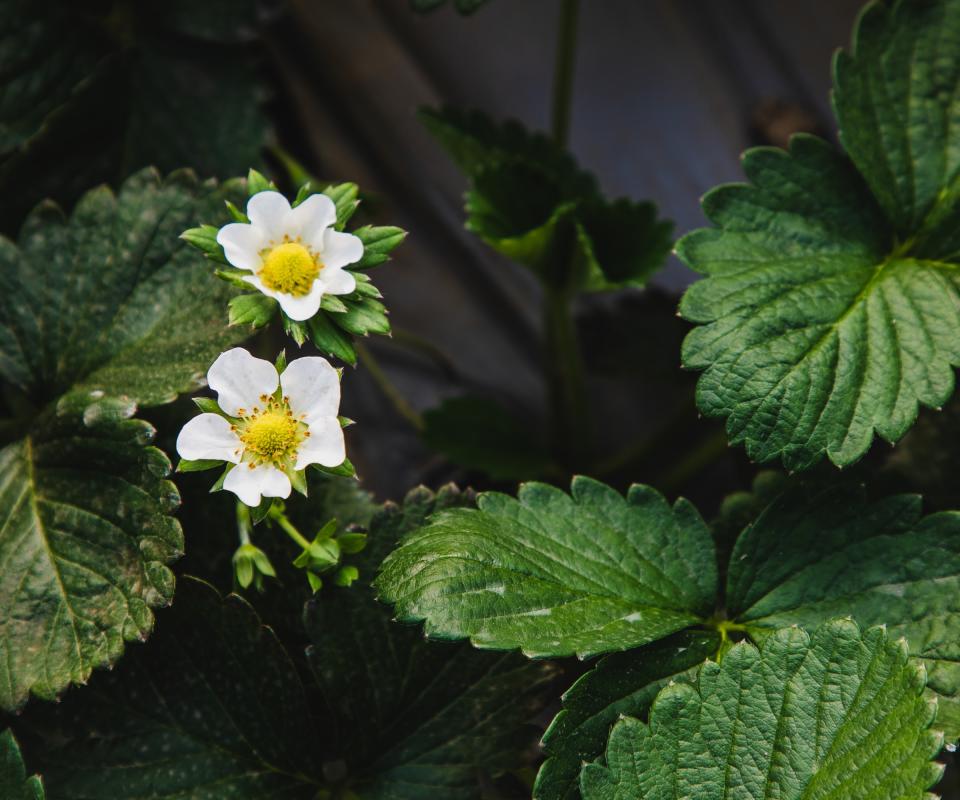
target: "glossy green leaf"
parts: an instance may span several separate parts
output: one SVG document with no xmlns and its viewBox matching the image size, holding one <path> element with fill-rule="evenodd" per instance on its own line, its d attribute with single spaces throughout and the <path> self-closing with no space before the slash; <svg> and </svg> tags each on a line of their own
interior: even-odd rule
<svg viewBox="0 0 960 800">
<path fill-rule="evenodd" d="M 0 376 L 23 394 L 28 408 L 11 426 L 0 454 L 0 560 L 7 564 L 0 580 L 0 707 L 13 710 L 25 702 L 29 693 L 51 699 L 72 682 L 85 682 L 93 668 L 115 662 L 127 641 L 146 638 L 154 622 L 150 608 L 168 603 L 173 593 L 173 575 L 165 565 L 180 555 L 183 545 L 179 524 L 168 516 L 179 505 L 176 489 L 165 478 L 171 466 L 164 453 L 149 446 L 155 432 L 149 424 L 132 418 L 137 406 L 164 403 L 197 386 L 212 359 L 244 335 L 223 325 L 224 287 L 177 236 L 188 221 L 221 205 L 225 192 L 180 173 L 162 182 L 148 170 L 130 179 L 117 197 L 105 188 L 87 194 L 68 220 L 52 205 L 41 206 L 27 221 L 18 245 L 0 238 Z"/>
<path fill-rule="evenodd" d="M 937 708 L 923 696 L 924 670 L 908 663 L 905 650 L 876 627 L 862 633 L 853 621 L 832 621 L 809 634 L 798 628 L 780 629 L 758 648 L 746 643 L 737 644 L 719 663 L 706 662 L 699 673 L 695 687 L 681 682 L 662 690 L 653 704 L 648 725 L 628 716 L 612 729 L 604 763 L 585 766 L 581 781 L 584 800 L 677 800 L 695 797 L 699 800 L 789 798 L 851 800 L 923 800 L 942 773 L 942 766 L 932 761 L 942 745 L 943 736 L 929 729 Z"/>
<path fill-rule="evenodd" d="M 432 449 L 442 454 L 455 464 L 474 470 L 480 470 L 496 480 L 527 480 L 543 475 L 551 461 L 544 447 L 524 424 L 496 402 L 479 396 L 464 396 L 445 400 L 440 406 L 424 413 L 423 441 Z"/>
<path fill-rule="evenodd" d="M 149 646 L 132 652 L 115 672 L 98 675 L 86 690 L 69 695 L 59 707 L 46 709 L 42 731 L 57 730 L 57 739 L 41 734 L 32 750 L 23 736 L 24 749 L 32 762 L 41 766 L 50 795 L 67 800 L 130 800 L 147 797 L 233 798 L 255 800 L 270 796 L 313 800 L 322 782 L 322 765 L 316 755 L 317 732 L 309 714 L 307 697 L 293 661 L 268 627 L 263 627 L 252 608 L 239 597 L 221 598 L 213 588 L 197 579 L 183 578 L 172 610 L 166 612 Z"/>
<path fill-rule="evenodd" d="M 12 733 L 9 729 L 0 736 L 0 796 L 7 800 L 44 800 L 45 796 L 42 780 L 37 776 L 27 777 L 19 746 Z"/>
<path fill-rule="evenodd" d="M 869 503 L 861 489 L 847 486 L 824 487 L 816 484 L 791 490 L 775 500 L 739 538 L 731 556 L 728 576 L 727 613 L 759 640 L 776 628 L 794 624 L 812 627 L 829 618 L 850 615 L 864 626 L 883 624 L 894 637 L 906 637 L 911 657 L 924 665 L 929 675 L 928 687 L 941 696 L 939 725 L 952 740 L 960 736 L 960 512 L 944 512 L 922 517 L 919 496 L 900 495 Z"/>
<path fill-rule="evenodd" d="M 533 792 L 534 800 L 576 800 L 580 797 L 579 776 L 583 763 L 594 761 L 603 754 L 611 728 L 622 716 L 645 717 L 657 693 L 670 682 L 692 681 L 697 667 L 717 652 L 721 637 L 716 632 L 686 631 L 636 650 L 606 656 L 569 688 L 563 697 L 563 710 L 555 717 L 543 738 L 542 745 L 547 757 L 538 774 Z"/>
<path fill-rule="evenodd" d="M 787 153 L 766 147 L 746 152 L 743 165 L 749 184 L 718 187 L 703 198 L 704 213 L 717 227 L 694 232 L 679 242 L 678 255 L 707 278 L 689 288 L 680 308 L 685 317 L 701 326 L 690 333 L 682 351 L 685 366 L 705 370 L 698 386 L 698 405 L 708 415 L 726 417 L 730 441 L 744 444 L 750 457 L 762 462 L 780 457 L 789 468 L 805 468 L 825 456 L 841 467 L 855 461 L 868 450 L 876 434 L 893 443 L 915 422 L 919 405 L 940 407 L 954 391 L 954 366 L 960 364 L 960 346 L 954 333 L 960 323 L 960 295 L 957 278 L 960 261 L 960 127 L 950 124 L 960 113 L 960 52 L 945 45 L 960 36 L 960 3 L 955 0 L 873 2 L 859 19 L 852 53 L 838 56 L 836 68 L 836 106 L 849 159 L 818 138 L 795 136 Z"/>
<path fill-rule="evenodd" d="M 477 510 L 455 510 L 436 515 L 422 528 L 411 534 L 385 562 L 377 586 L 383 599 L 395 604 L 400 620 L 426 620 L 427 635 L 440 638 L 469 638 L 478 648 L 519 649 L 531 656 L 591 655 L 637 647 L 693 625 L 713 611 L 717 577 L 714 549 L 707 527 L 691 504 L 681 499 L 672 507 L 653 488 L 634 485 L 625 499 L 613 489 L 582 476 L 573 481 L 570 495 L 544 484 L 528 483 L 520 487 L 517 500 L 499 493 L 481 494 Z"/>
<path fill-rule="evenodd" d="M 437 510 L 465 505 L 472 498 L 448 487 L 434 494 L 422 488 L 411 492 L 401 506 L 389 504 L 373 518 L 369 530 L 369 547 L 356 559 L 361 579 L 348 589 L 332 590 L 307 605 L 306 621 L 312 644 L 308 654 L 318 681 L 338 723 L 336 733 L 328 735 L 327 761 L 345 763 L 345 783 L 369 800 L 479 800 L 478 769 L 498 772 L 522 764 L 524 751 L 535 741 L 536 731 L 527 724 L 536 713 L 551 670 L 546 664 L 531 664 L 515 654 L 481 653 L 466 644 L 427 643 L 418 629 L 393 623 L 389 610 L 377 602 L 368 584 L 382 558 L 406 532 L 421 525 L 426 516 Z"/>
</svg>

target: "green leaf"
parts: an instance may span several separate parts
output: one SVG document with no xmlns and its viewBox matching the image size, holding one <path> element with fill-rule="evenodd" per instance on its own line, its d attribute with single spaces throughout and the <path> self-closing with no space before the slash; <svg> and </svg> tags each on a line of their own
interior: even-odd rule
<svg viewBox="0 0 960 800">
<path fill-rule="evenodd" d="M 486 398 L 475 396 L 465 396 L 445 400 L 439 407 L 426 411 L 423 416 L 424 425 L 423 438 L 428 447 L 442 454 L 455 464 L 484 472 L 496 480 L 524 480 L 542 476 L 549 465 L 550 459 L 543 446 L 531 433 L 529 426 L 524 425 L 499 404 Z"/>
<path fill-rule="evenodd" d="M 915 257 L 955 263 L 960 255 L 960 158 L 957 153 L 960 134 L 951 127 L 960 114 L 960 51 L 954 45 L 960 36 L 960 4 L 954 0 L 902 1 L 870 4 L 862 13 L 854 31 L 851 51 L 838 53 L 834 67 L 834 106 L 840 123 L 840 139 L 903 243 Z"/>
<path fill-rule="evenodd" d="M 151 608 L 169 602 L 175 582 L 166 565 L 182 553 L 180 526 L 168 516 L 178 505 L 177 491 L 165 478 L 171 466 L 165 455 L 150 446 L 154 428 L 132 417 L 137 406 L 164 403 L 198 386 L 210 361 L 243 335 L 225 328 L 221 312 L 228 290 L 211 275 L 202 258 L 176 237 L 189 221 L 222 205 L 223 191 L 200 185 L 184 172 L 161 182 L 151 170 L 130 178 L 117 197 L 104 188 L 86 194 L 68 220 L 52 205 L 41 206 L 28 218 L 18 245 L 0 238 L 0 377 L 22 391 L 36 410 L 19 425 L 0 453 L 0 513 L 5 521 L 0 534 L 0 560 L 7 564 L 0 580 L 0 618 L 10 621 L 0 644 L 0 708 L 21 707 L 30 692 L 51 699 L 72 682 L 85 682 L 93 668 L 115 662 L 127 641 L 146 638 L 153 624 Z"/>
<path fill-rule="evenodd" d="M 332 323 L 327 315 L 322 313 L 316 315 L 307 322 L 307 326 L 310 340 L 322 353 L 339 359 L 351 365 L 355 365 L 358 360 L 349 335 L 341 331 Z"/>
<path fill-rule="evenodd" d="M 623 197 L 613 202 L 597 201 L 584 205 L 579 212 L 578 239 L 589 268 L 584 284 L 587 290 L 600 291 L 627 286 L 642 287 L 653 273 L 662 267 L 672 248 L 673 222 L 658 220 L 656 206 L 649 202 L 635 202 Z"/>
<path fill-rule="evenodd" d="M 278 306 L 276 300 L 259 292 L 254 294 L 237 295 L 229 299 L 228 319 L 231 326 L 242 325 L 249 325 L 255 328 L 259 328 L 267 325 L 276 313 Z"/>
<path fill-rule="evenodd" d="M 717 652 L 721 639 L 716 632 L 684 631 L 672 637 L 637 650 L 606 656 L 590 671 L 577 680 L 563 696 L 563 710 L 555 717 L 543 738 L 542 745 L 547 757 L 538 774 L 533 792 L 534 800 L 576 800 L 580 798 L 579 777 L 582 765 L 603 755 L 611 727 L 623 716 L 646 716 L 655 696 L 667 683 L 693 680 L 694 669 Z"/>
<path fill-rule="evenodd" d="M 684 317 L 702 326 L 691 332 L 683 347 L 684 366 L 705 370 L 698 387 L 698 403 L 706 415 L 726 417 L 730 440 L 744 444 L 750 457 L 761 462 L 780 457 L 789 469 L 804 468 L 826 456 L 837 466 L 852 464 L 868 450 L 876 434 L 893 443 L 915 422 L 919 404 L 939 408 L 954 391 L 954 366 L 960 364 L 958 269 L 960 265 L 960 129 L 948 123 L 960 113 L 960 54 L 945 44 L 960 35 L 960 4 L 954 1 L 871 3 L 857 24 L 852 55 L 840 54 L 836 66 L 836 106 L 849 159 L 819 139 L 802 135 L 793 138 L 788 152 L 765 148 L 745 152 L 743 166 L 750 185 L 719 186 L 703 199 L 704 214 L 718 227 L 694 232 L 679 242 L 678 255 L 707 278 L 691 287 L 680 306 Z"/>
<path fill-rule="evenodd" d="M 19 746 L 12 732 L 8 729 L 0 737 L 0 796 L 7 800 L 44 800 L 45 796 L 43 785 L 39 776 L 27 777 Z"/>
<path fill-rule="evenodd" d="M 942 735 L 929 729 L 937 707 L 923 698 L 924 671 L 908 664 L 905 651 L 876 627 L 862 633 L 853 621 L 833 621 L 809 634 L 798 628 L 779 630 L 758 649 L 747 643 L 737 644 L 719 663 L 707 662 L 700 670 L 696 687 L 681 683 L 662 690 L 653 703 L 649 725 L 627 717 L 614 726 L 606 752 L 606 764 L 586 765 L 580 783 L 585 800 L 671 800 L 690 797 L 712 800 L 733 796 L 750 800 L 773 797 L 810 798 L 830 797 L 839 800 L 921 800 L 944 771 L 933 759 L 942 746 Z"/>
<path fill-rule="evenodd" d="M 365 269 L 384 263 L 390 259 L 389 254 L 405 240 L 407 232 L 400 228 L 391 226 L 381 226 L 377 227 L 366 225 L 351 232 L 362 241 L 364 248 L 364 254 L 360 261 L 355 264 L 351 265 L 351 269 Z"/>
<path fill-rule="evenodd" d="M 682 499 L 672 507 L 651 487 L 634 485 L 625 499 L 608 486 L 580 476 L 571 484 L 571 495 L 544 484 L 530 483 L 521 486 L 517 500 L 498 493 L 481 494 L 477 510 L 453 510 L 435 516 L 425 527 L 411 534 L 385 562 L 377 586 L 384 600 L 395 604 L 399 620 L 425 620 L 428 636 L 456 639 L 469 637 L 478 648 L 519 649 L 534 657 L 585 656 L 640 646 L 695 624 L 713 611 L 717 574 L 711 535 L 696 510 Z"/>
<path fill-rule="evenodd" d="M 838 615 L 850 615 L 864 626 L 884 624 L 893 636 L 906 638 L 911 656 L 925 666 L 929 674 L 928 687 L 941 696 L 939 727 L 953 740 L 960 737 L 960 557 L 960 512 L 944 512 L 922 517 L 920 498 L 906 494 L 868 503 L 861 488 L 823 485 L 802 485 L 781 495 L 742 533 L 732 553 L 728 574 L 727 607 L 732 619 L 746 626 L 753 638 L 763 638 L 770 630 L 794 624 L 811 627 Z"/>
<path fill-rule="evenodd" d="M 480 800 L 476 774 L 481 767 L 495 773 L 522 764 L 522 753 L 535 739 L 535 730 L 527 724 L 539 708 L 539 699 L 552 673 L 548 665 L 530 663 L 514 654 L 480 653 L 466 644 L 454 645 L 425 642 L 419 630 L 394 624 L 388 609 L 377 603 L 367 583 L 382 558 L 404 533 L 420 525 L 427 515 L 438 509 L 458 507 L 471 499 L 449 486 L 435 494 L 421 488 L 410 493 L 401 507 L 390 503 L 371 520 L 368 547 L 358 561 L 360 580 L 348 589 L 340 589 L 321 596 L 307 605 L 306 620 L 312 644 L 308 655 L 321 688 L 339 725 L 329 736 L 329 761 L 343 761 L 349 781 L 364 787 L 359 793 L 370 800 Z"/>
<path fill-rule="evenodd" d="M 115 672 L 99 675 L 84 692 L 71 693 L 59 708 L 45 708 L 47 724 L 62 732 L 57 740 L 42 736 L 33 750 L 23 745 L 32 763 L 40 764 L 51 796 L 98 800 L 124 800 L 147 796 L 222 797 L 255 800 L 272 795 L 313 800 L 322 781 L 321 763 L 314 748 L 318 735 L 310 718 L 308 701 L 293 661 L 270 629 L 261 625 L 253 609 L 236 595 L 222 599 L 213 588 L 197 579 L 182 578 L 177 602 L 165 616 L 149 646 L 132 652 Z"/>
</svg>

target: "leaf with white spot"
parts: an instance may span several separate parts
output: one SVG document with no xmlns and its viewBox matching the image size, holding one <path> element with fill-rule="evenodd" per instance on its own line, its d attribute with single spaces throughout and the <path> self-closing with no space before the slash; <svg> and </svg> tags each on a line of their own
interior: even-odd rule
<svg viewBox="0 0 960 800">
<path fill-rule="evenodd" d="M 672 507 L 652 488 L 634 485 L 625 497 L 599 482 L 578 476 L 572 483 L 570 495 L 542 483 L 523 484 L 516 499 L 495 492 L 480 495 L 477 510 L 457 509 L 438 514 L 412 534 L 386 560 L 376 584 L 383 599 L 395 604 L 400 620 L 426 620 L 426 634 L 440 638 L 468 638 L 480 648 L 519 649 L 531 656 L 591 655 L 637 647 L 698 623 L 713 612 L 717 585 L 715 554 L 709 531 L 694 507 L 682 499 Z"/>
<path fill-rule="evenodd" d="M 0 708 L 17 709 L 31 693 L 51 699 L 71 683 L 84 682 L 93 668 L 115 662 L 127 641 L 145 638 L 153 625 L 150 608 L 170 602 L 174 580 L 166 565 L 181 554 L 183 543 L 179 524 L 169 516 L 179 503 L 176 489 L 165 478 L 171 464 L 160 451 L 148 446 L 155 432 L 149 424 L 131 418 L 137 406 L 164 403 L 197 386 L 212 359 L 247 333 L 224 325 L 227 290 L 177 236 L 197 215 L 222 213 L 222 203 L 232 190 L 201 184 L 184 172 L 162 181 L 150 170 L 129 179 L 117 197 L 105 188 L 85 195 L 68 220 L 54 205 L 42 205 L 28 218 L 18 244 L 0 238 L 0 372 L 12 416 L 0 423 L 4 445 L 0 452 L 0 681 Z"/>
</svg>

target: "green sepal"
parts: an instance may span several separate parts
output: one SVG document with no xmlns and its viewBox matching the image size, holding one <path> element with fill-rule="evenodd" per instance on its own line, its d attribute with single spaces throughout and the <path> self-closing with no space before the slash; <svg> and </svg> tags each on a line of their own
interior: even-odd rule
<svg viewBox="0 0 960 800">
<path fill-rule="evenodd" d="M 311 572 L 307 572 L 306 575 L 307 579 L 313 593 L 317 593 L 323 586 L 323 581 L 319 576 Z"/>
<path fill-rule="evenodd" d="M 345 588 L 351 586 L 353 582 L 359 578 L 359 571 L 356 566 L 347 565 L 340 568 L 337 572 L 334 579 L 335 585 Z"/>
<path fill-rule="evenodd" d="M 230 326 L 241 325 L 249 325 L 255 328 L 260 328 L 268 324 L 275 314 L 279 306 L 276 300 L 261 293 L 237 295 L 231 298 L 228 305 L 228 322 Z"/>
<path fill-rule="evenodd" d="M 356 287 L 353 294 L 363 297 L 371 297 L 375 299 L 381 299 L 383 295 L 371 281 L 370 277 L 364 273 L 360 272 L 352 272 L 356 281 Z"/>
<path fill-rule="evenodd" d="M 290 470 L 287 474 L 291 482 L 291 487 L 305 497 L 308 497 L 308 489 L 305 471 L 303 470 L 298 471 Z"/>
<path fill-rule="evenodd" d="M 293 203 L 292 202 L 292 207 L 297 207 L 314 192 L 311 191 L 311 182 L 308 181 L 300 185 L 297 194 Z"/>
<path fill-rule="evenodd" d="M 315 469 L 327 474 L 340 477 L 356 477 L 356 471 L 353 464 L 349 459 L 345 459 L 343 463 L 336 467 L 325 467 L 318 464 L 310 465 Z"/>
<path fill-rule="evenodd" d="M 182 473 L 186 473 L 204 471 L 222 466 L 224 462 L 222 460 L 210 459 L 201 459 L 195 460 L 181 459 L 177 466 L 176 471 Z"/>
<path fill-rule="evenodd" d="M 228 264 L 223 248 L 217 241 L 219 229 L 212 225 L 205 224 L 198 227 L 189 229 L 180 234 L 180 238 L 201 251 L 210 259 L 224 264 Z"/>
<path fill-rule="evenodd" d="M 338 329 L 325 314 L 317 314 L 307 322 L 310 339 L 315 346 L 323 353 L 338 358 L 352 366 L 356 364 L 357 357 L 349 337 Z"/>
<path fill-rule="evenodd" d="M 358 300 L 347 299 L 343 302 L 347 307 L 346 313 L 335 314 L 330 317 L 339 327 L 354 335 L 365 336 L 370 333 L 383 334 L 388 334 L 391 330 L 385 307 L 381 302 L 372 298 L 363 298 Z"/>
<path fill-rule="evenodd" d="M 281 316 L 285 332 L 294 340 L 298 347 L 303 345 L 307 338 L 308 332 L 307 324 L 303 322 L 292 320 L 283 313 Z M 321 316 L 319 313 L 314 318 Z"/>
<path fill-rule="evenodd" d="M 287 361 L 285 349 L 281 349 L 275 360 L 274 366 L 278 374 L 282 374 L 287 368 Z M 278 390 L 280 390 L 282 395 L 282 389 L 278 385 Z"/>
<path fill-rule="evenodd" d="M 211 494 L 222 490 L 224 482 L 227 476 L 232 469 L 238 465 L 229 462 L 226 463 L 223 471 L 215 483 L 211 487 L 209 491 Z"/>
<path fill-rule="evenodd" d="M 341 428 L 346 428 L 355 424 L 355 421 L 342 415 L 337 417 Z"/>
<path fill-rule="evenodd" d="M 245 271 L 229 267 L 217 269 L 214 273 L 217 277 L 248 293 L 253 286 L 248 282 L 243 280 L 244 276 L 248 276 L 252 273 Z"/>
<path fill-rule="evenodd" d="M 203 413 L 212 413 L 223 416 L 224 413 L 214 398 L 199 396 L 191 398 L 193 402 Z"/>
<path fill-rule="evenodd" d="M 357 236 L 364 245 L 363 257 L 357 262 L 351 265 L 351 269 L 364 269 L 376 266 L 390 260 L 390 252 L 400 245 L 406 238 L 407 232 L 398 227 L 390 226 L 373 226 L 367 225 L 352 231 L 353 235 Z"/>
<path fill-rule="evenodd" d="M 249 224 L 250 221 L 246 214 L 242 211 L 230 200 L 225 200 L 225 204 L 228 210 L 235 221 L 241 223 Z"/>
<path fill-rule="evenodd" d="M 271 498 L 264 497 L 256 507 L 251 507 L 250 511 L 251 515 L 251 519 L 254 525 L 258 524 L 264 520 L 269 514 L 274 504 L 276 498 Z M 238 465 L 242 468 L 243 465 Z"/>
<path fill-rule="evenodd" d="M 329 197 L 335 204 L 337 216 L 335 226 L 336 230 L 342 230 L 353 215 L 359 203 L 358 197 L 359 189 L 357 184 L 351 182 L 327 186 L 322 193 Z"/>
<path fill-rule="evenodd" d="M 348 309 L 347 307 L 340 298 L 334 295 L 324 294 L 321 300 L 321 310 L 333 313 L 345 313 Z"/>
<path fill-rule="evenodd" d="M 276 191 L 277 187 L 273 182 L 268 180 L 266 177 L 256 170 L 251 168 L 248 173 L 247 178 L 247 185 L 250 196 L 257 194 L 264 191 L 272 190 Z"/>
</svg>

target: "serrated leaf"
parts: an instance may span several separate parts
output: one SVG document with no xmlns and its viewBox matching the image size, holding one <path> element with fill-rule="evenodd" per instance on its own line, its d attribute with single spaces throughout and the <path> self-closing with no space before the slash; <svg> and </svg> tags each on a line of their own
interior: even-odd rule
<svg viewBox="0 0 960 800">
<path fill-rule="evenodd" d="M 151 170 L 127 180 L 118 196 L 103 188 L 86 195 L 68 220 L 52 205 L 41 206 L 26 222 L 18 245 L 0 238 L 0 374 L 8 384 L 19 388 L 37 410 L 16 428 L 15 437 L 0 453 L 0 512 L 6 521 L 0 534 L 0 558 L 8 564 L 0 581 L 0 619 L 5 620 L 5 635 L 0 638 L 0 706 L 8 710 L 22 706 L 30 692 L 51 699 L 72 682 L 85 682 L 93 668 L 115 662 L 127 641 L 145 638 L 153 624 L 150 608 L 170 602 L 174 579 L 166 565 L 180 555 L 183 545 L 180 526 L 168 516 L 178 505 L 177 491 L 165 478 L 170 468 L 168 458 L 149 445 L 155 432 L 149 424 L 131 418 L 138 406 L 166 402 L 197 386 L 213 357 L 244 335 L 226 329 L 221 319 L 227 290 L 177 235 L 188 222 L 220 205 L 225 191 L 202 185 L 183 172 L 162 183 Z"/>
<path fill-rule="evenodd" d="M 648 725 L 627 717 L 614 727 L 606 752 L 606 764 L 586 765 L 580 783 L 585 800 L 673 800 L 690 797 L 712 800 L 733 796 L 749 800 L 777 797 L 849 800 L 924 800 L 926 790 L 942 775 L 942 766 L 932 761 L 942 745 L 942 735 L 929 730 L 937 709 L 923 697 L 924 673 L 908 663 L 905 652 L 878 627 L 862 632 L 853 621 L 831 621 L 809 635 L 799 628 L 779 630 L 758 649 L 744 642 L 733 647 L 719 664 L 708 661 L 699 672 L 696 687 L 680 683 L 662 690 L 653 704 Z"/>
<path fill-rule="evenodd" d="M 351 269 L 364 269 L 379 265 L 390 259 L 389 254 L 405 240 L 407 233 L 403 229 L 392 226 L 375 226 L 366 225 L 351 232 L 360 239 L 364 246 L 364 253 L 360 261 L 355 264 L 351 265 Z"/>
<path fill-rule="evenodd" d="M 717 577 L 714 550 L 710 534 L 695 508 L 681 499 L 672 508 L 653 488 L 633 485 L 626 499 L 609 487 L 580 476 L 571 484 L 571 495 L 541 483 L 523 484 L 516 500 L 500 493 L 482 493 L 476 510 L 454 510 L 439 514 L 413 534 L 386 560 L 376 584 L 383 599 L 396 605 L 398 618 L 409 621 L 426 620 L 427 635 L 440 638 L 469 638 L 478 647 L 496 649 L 520 648 L 530 656 L 592 655 L 637 647 L 693 625 L 713 611 Z"/>
<path fill-rule="evenodd" d="M 27 777 L 25 767 L 18 744 L 12 732 L 8 728 L 0 737 L 0 796 L 7 800 L 44 800 L 45 796 L 43 785 L 39 776 Z"/>
<path fill-rule="evenodd" d="M 496 402 L 479 396 L 464 396 L 445 400 L 439 407 L 426 411 L 423 416 L 424 425 L 423 438 L 428 447 L 442 454 L 455 464 L 484 472 L 496 480 L 525 480 L 543 475 L 550 461 L 549 455 L 528 428 Z"/>
<path fill-rule="evenodd" d="M 741 535 L 731 555 L 727 585 L 727 612 L 756 638 L 763 638 L 770 630 L 793 624 L 812 626 L 832 617 L 849 614 L 863 626 L 885 624 L 893 637 L 906 637 L 911 656 L 925 666 L 930 676 L 928 686 L 942 697 L 938 724 L 952 740 L 960 737 L 960 632 L 957 622 L 960 600 L 960 512 L 942 512 L 922 518 L 920 497 L 904 494 L 869 503 L 859 487 L 812 484 L 790 490 L 772 502 Z"/>
<path fill-rule="evenodd" d="M 960 256 L 960 156 L 958 150 L 960 135 L 952 126 L 960 116 L 960 50 L 954 45 L 960 38 L 960 4 L 955 0 L 902 1 L 870 4 L 861 15 L 854 31 L 851 51 L 837 54 L 834 66 L 834 105 L 839 123 L 841 141 L 904 244 L 915 257 L 955 263 Z"/>
<path fill-rule="evenodd" d="M 306 618 L 312 644 L 309 654 L 317 679 L 339 723 L 336 735 L 331 737 L 331 760 L 343 759 L 349 778 L 364 786 L 363 796 L 372 800 L 479 800 L 477 769 L 500 771 L 521 764 L 523 749 L 536 738 L 533 729 L 526 724 L 539 707 L 539 697 L 552 671 L 546 665 L 530 664 L 514 654 L 481 653 L 465 645 L 426 643 L 418 630 L 393 624 L 389 610 L 376 602 L 368 583 L 381 559 L 405 532 L 420 525 L 433 510 L 459 506 L 471 499 L 449 487 L 435 494 L 422 488 L 411 492 L 401 506 L 389 504 L 371 520 L 368 547 L 357 561 L 361 578 L 349 589 L 333 591 L 308 604 Z M 356 671 L 357 663 L 365 664 L 365 670 Z"/>
<path fill-rule="evenodd" d="M 223 599 L 211 586 L 189 576 L 181 580 L 176 605 L 166 614 L 149 647 L 130 654 L 115 672 L 99 675 L 83 692 L 71 693 L 59 707 L 40 710 L 61 737 L 53 741 L 43 736 L 33 750 L 23 745 L 32 762 L 41 765 L 51 796 L 101 800 L 129 800 L 143 796 L 226 797 L 255 800 L 271 795 L 312 800 L 322 782 L 321 764 L 315 753 L 317 734 L 309 715 L 307 698 L 294 664 L 271 630 L 261 625 L 253 609 L 236 595 Z"/>
<path fill-rule="evenodd" d="M 825 456 L 841 467 L 863 456 L 876 434 L 891 442 L 901 437 L 916 419 L 919 404 L 938 408 L 952 394 L 960 350 L 954 332 L 960 322 L 957 276 L 960 265 L 960 159 L 956 158 L 960 129 L 948 123 L 960 113 L 960 53 L 944 44 L 960 35 L 960 4 L 955 0 L 872 3 L 861 17 L 854 35 L 853 55 L 838 55 L 835 86 L 841 136 L 853 161 L 817 138 L 795 136 L 787 153 L 764 148 L 746 152 L 743 164 L 750 185 L 721 186 L 704 197 L 704 212 L 717 228 L 694 232 L 680 241 L 679 256 L 707 278 L 691 287 L 680 306 L 686 318 L 701 325 L 684 342 L 684 365 L 705 370 L 698 387 L 698 403 L 706 415 L 727 417 L 728 435 L 759 462 L 780 457 L 789 468 L 805 468 Z"/>
<path fill-rule="evenodd" d="M 582 765 L 595 760 L 603 754 L 611 728 L 621 716 L 645 717 L 657 693 L 671 681 L 693 681 L 695 668 L 716 653 L 720 643 L 719 633 L 704 631 L 684 631 L 667 639 L 633 651 L 605 656 L 594 668 L 576 681 L 563 695 L 563 710 L 555 717 L 543 737 L 542 745 L 547 757 L 538 774 L 533 791 L 534 800 L 576 800 L 580 798 L 579 777 Z"/>
</svg>

